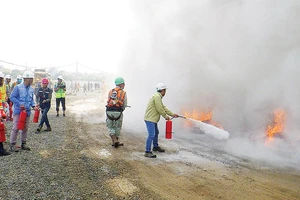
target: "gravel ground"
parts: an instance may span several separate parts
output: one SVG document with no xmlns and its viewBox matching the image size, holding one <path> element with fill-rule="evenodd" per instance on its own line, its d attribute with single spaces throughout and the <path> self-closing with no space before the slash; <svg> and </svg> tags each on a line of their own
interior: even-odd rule
<svg viewBox="0 0 300 200">
<path fill-rule="evenodd" d="M 51 132 L 42 132 L 36 135 L 37 124 L 31 123 L 27 143 L 31 147 L 31 151 L 26 151 L 22 150 L 9 156 L 0 157 L 0 166 L 1 170 L 0 175 L 0 200 L 13 199 L 147 199 L 148 192 L 142 192 L 142 194 L 117 195 L 111 188 L 108 183 L 123 174 L 129 167 L 127 163 L 121 159 L 105 160 L 95 156 L 91 156 L 86 150 L 93 145 L 100 149 L 101 145 L 108 147 L 108 140 L 105 136 L 106 129 L 105 124 L 99 124 L 91 125 L 81 122 L 77 122 L 71 117 L 71 113 L 66 113 L 68 117 L 56 117 L 53 105 L 48 115 L 53 131 Z M 104 143 L 95 142 L 88 132 L 91 128 L 98 133 L 98 138 Z M 12 122 L 6 122 L 7 138 L 9 138 L 12 125 Z M 69 103 L 73 99 L 77 100 L 77 97 L 68 97 Z M 8 139 L 4 146 L 8 149 Z M 18 140 L 21 138 L 19 134 Z"/>
<path fill-rule="evenodd" d="M 211 142 L 203 140 L 203 145 L 198 147 L 195 151 L 191 149 L 191 145 L 198 146 L 192 142 L 190 146 L 185 146 L 185 141 L 176 136 L 173 141 L 164 141 L 161 137 L 161 144 L 167 146 L 167 153 L 159 154 L 157 159 L 150 159 L 143 156 L 145 133 L 138 133 L 122 132 L 120 139 L 125 145 L 116 149 L 111 146 L 106 127 L 103 121 L 103 114 L 104 102 L 99 101 L 99 94 L 94 92 L 83 96 L 67 96 L 67 117 L 55 117 L 55 112 L 53 104 L 49 116 L 53 131 L 49 133 L 34 134 L 38 124 L 31 124 L 27 143 L 33 149 L 29 151 L 21 151 L 5 157 L 0 157 L 0 200 L 18 199 L 47 199 L 51 200 L 62 199 L 128 199 L 133 200 L 144 199 L 148 200 L 167 199 L 193 200 L 204 199 L 222 199 L 226 200 L 239 199 L 247 200 L 260 199 L 268 200 L 281 199 L 300 199 L 299 185 L 300 181 L 300 175 L 298 170 L 290 169 L 278 169 L 271 167 L 264 167 L 244 158 L 236 158 L 231 155 L 210 146 Z M 7 121 L 7 139 L 10 134 L 12 123 Z M 180 144 L 178 148 L 174 145 L 175 140 Z M 185 155 L 195 161 L 185 159 Z M 7 142 L 4 147 L 8 148 Z"/>
</svg>

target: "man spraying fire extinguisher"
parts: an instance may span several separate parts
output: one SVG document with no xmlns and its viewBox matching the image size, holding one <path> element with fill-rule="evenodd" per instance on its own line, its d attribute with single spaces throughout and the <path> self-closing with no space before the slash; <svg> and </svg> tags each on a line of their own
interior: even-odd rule
<svg viewBox="0 0 300 200">
<path fill-rule="evenodd" d="M 125 83 L 124 79 L 121 77 L 119 77 L 115 79 L 115 83 L 116 87 L 113 89 L 109 91 L 108 98 L 106 106 L 106 113 L 107 117 L 106 119 L 106 123 L 108 130 L 109 133 L 112 140 L 112 145 L 116 148 L 119 146 L 123 146 L 123 143 L 119 142 L 120 130 L 121 132 L 123 117 L 123 112 L 127 106 L 127 95 L 125 91 L 124 92 Z"/>
<path fill-rule="evenodd" d="M 148 136 L 146 142 L 146 146 L 145 157 L 152 158 L 157 158 L 155 157 L 157 156 L 152 153 L 151 148 L 151 147 L 153 143 L 153 148 L 152 150 L 158 152 L 165 152 L 165 150 L 158 145 L 158 136 L 159 132 L 157 124 L 160 119 L 160 116 L 164 117 L 167 121 L 168 120 L 170 119 L 169 115 L 170 116 L 175 118 L 180 117 L 172 112 L 163 104 L 162 99 L 165 96 L 167 87 L 164 83 L 158 83 L 156 87 L 156 91 L 157 91 L 150 99 L 146 109 L 144 118 L 146 125 L 147 130 L 148 132 Z"/>
</svg>

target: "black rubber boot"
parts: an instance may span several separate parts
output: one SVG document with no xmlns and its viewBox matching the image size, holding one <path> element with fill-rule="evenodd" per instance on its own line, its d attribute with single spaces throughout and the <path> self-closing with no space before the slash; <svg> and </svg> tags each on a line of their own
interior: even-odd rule
<svg viewBox="0 0 300 200">
<path fill-rule="evenodd" d="M 1 141 L 0 146 L 0 156 L 6 156 L 11 154 L 11 153 L 5 150 L 3 146 L 3 144 Z"/>
<path fill-rule="evenodd" d="M 119 145 L 119 141 L 117 139 L 116 135 L 111 135 L 112 141 L 112 147 L 113 145 L 116 149 Z"/>
</svg>

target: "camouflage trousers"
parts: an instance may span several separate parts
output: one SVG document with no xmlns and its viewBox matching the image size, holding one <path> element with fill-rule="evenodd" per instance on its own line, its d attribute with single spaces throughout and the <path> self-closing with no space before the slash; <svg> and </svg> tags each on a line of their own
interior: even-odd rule
<svg viewBox="0 0 300 200">
<path fill-rule="evenodd" d="M 119 137 L 121 131 L 123 119 L 123 115 L 122 112 L 114 111 L 106 111 L 107 118 L 106 119 L 106 123 L 110 136 L 115 135 L 118 137 Z"/>
</svg>

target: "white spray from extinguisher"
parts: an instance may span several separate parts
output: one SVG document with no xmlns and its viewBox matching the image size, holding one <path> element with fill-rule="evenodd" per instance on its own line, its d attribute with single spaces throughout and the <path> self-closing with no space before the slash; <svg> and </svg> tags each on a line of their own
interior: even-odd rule
<svg viewBox="0 0 300 200">
<path fill-rule="evenodd" d="M 189 118 L 186 118 L 194 123 L 196 127 L 200 128 L 205 134 L 210 135 L 216 138 L 217 139 L 221 140 L 228 139 L 230 134 L 226 131 L 209 124 L 207 124 L 197 120 Z"/>
</svg>

